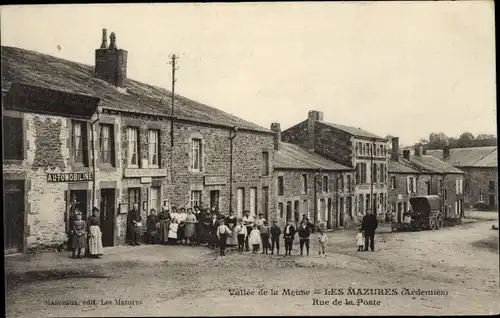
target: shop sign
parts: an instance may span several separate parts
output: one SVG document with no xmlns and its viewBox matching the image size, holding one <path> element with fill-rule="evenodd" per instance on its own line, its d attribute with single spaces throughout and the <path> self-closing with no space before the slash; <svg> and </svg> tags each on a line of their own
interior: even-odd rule
<svg viewBox="0 0 500 318">
<path fill-rule="evenodd" d="M 225 185 L 227 182 L 227 178 L 223 176 L 205 176 L 204 179 L 204 184 L 207 185 Z"/>
<path fill-rule="evenodd" d="M 167 173 L 166 169 L 154 168 L 128 168 L 124 169 L 124 177 L 133 177 L 137 178 L 148 177 L 166 177 Z"/>
<path fill-rule="evenodd" d="M 93 176 L 91 172 L 81 172 L 77 173 L 47 173 L 47 182 L 86 182 L 91 181 L 93 180 Z"/>
</svg>

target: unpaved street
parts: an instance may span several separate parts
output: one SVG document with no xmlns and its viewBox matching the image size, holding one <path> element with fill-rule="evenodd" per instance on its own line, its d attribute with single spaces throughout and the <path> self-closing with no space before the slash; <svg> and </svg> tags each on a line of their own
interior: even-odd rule
<svg viewBox="0 0 500 318">
<path fill-rule="evenodd" d="M 499 312 L 499 284 L 498 231 L 490 229 L 492 224 L 498 225 L 498 221 L 482 221 L 434 232 L 384 233 L 376 236 L 376 252 L 355 252 L 355 231 L 348 230 L 329 233 L 329 254 L 326 259 L 316 256 L 315 244 L 309 257 L 294 256 L 290 257 L 230 252 L 225 258 L 219 258 L 213 253 L 207 253 L 205 248 L 152 246 L 144 247 L 144 252 L 152 255 L 174 249 L 167 260 L 151 257 L 131 262 L 110 264 L 94 274 L 98 278 L 74 278 L 21 284 L 9 290 L 7 297 L 7 317 L 23 317 L 155 315 L 171 316 L 180 315 L 324 315 L 356 314 L 361 315 L 410 314 L 490 314 Z M 350 287 L 365 289 L 395 289 L 398 295 L 347 295 Z M 402 295 L 403 288 L 439 291 L 442 295 Z M 256 295 L 230 296 L 229 289 L 243 289 Z M 72 300 L 79 305 L 46 304 L 60 300 Z M 342 291 L 345 295 L 325 295 L 325 289 L 336 289 L 336 293 Z M 283 288 L 293 290 L 297 295 L 283 295 Z M 116 304 L 115 299 L 139 303 Z M 95 300 L 96 304 L 84 304 L 84 300 Z M 268 295 L 258 295 L 260 290 L 267 291 Z M 186 258 L 179 257 L 180 253 L 191 256 Z M 277 295 L 270 295 L 272 289 L 277 291 Z M 346 300 L 351 300 L 354 304 L 346 305 Z M 317 288 L 321 294 L 312 295 Z M 343 304 L 331 305 L 335 301 Z"/>
</svg>

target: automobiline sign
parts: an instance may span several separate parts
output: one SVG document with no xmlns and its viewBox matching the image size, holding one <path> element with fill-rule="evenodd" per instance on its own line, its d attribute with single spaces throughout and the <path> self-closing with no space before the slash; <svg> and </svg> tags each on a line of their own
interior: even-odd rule
<svg viewBox="0 0 500 318">
<path fill-rule="evenodd" d="M 81 172 L 79 173 L 48 173 L 47 176 L 47 182 L 82 182 L 91 181 L 93 180 L 93 176 L 91 172 Z"/>
</svg>

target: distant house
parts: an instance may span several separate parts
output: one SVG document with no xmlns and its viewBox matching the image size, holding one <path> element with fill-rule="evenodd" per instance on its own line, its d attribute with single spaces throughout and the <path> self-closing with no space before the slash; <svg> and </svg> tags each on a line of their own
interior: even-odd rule
<svg viewBox="0 0 500 318">
<path fill-rule="evenodd" d="M 352 127 L 328 122 L 323 120 L 323 112 L 313 110 L 308 113 L 307 119 L 283 131 L 282 135 L 283 141 L 298 145 L 348 167 L 355 168 L 355 188 L 352 199 L 354 204 L 350 207 L 356 212 L 348 212 L 352 216 L 348 222 L 358 223 L 367 211 L 371 210 L 381 218 L 385 216 L 387 205 L 387 139 L 381 137 L 357 127 Z"/>
<path fill-rule="evenodd" d="M 466 173 L 465 178 L 465 204 L 469 207 L 481 203 L 486 204 L 492 209 L 498 209 L 498 169 L 497 146 L 489 146 L 485 147 L 457 148 L 453 149 L 446 148 L 443 150 L 428 150 L 428 154 L 440 159 L 460 169 Z"/>
<path fill-rule="evenodd" d="M 354 168 L 343 165 L 298 145 L 282 142 L 279 123 L 273 123 L 271 128 L 275 133 L 275 156 L 273 162 L 277 187 L 277 203 L 278 207 L 277 220 L 282 224 L 289 220 L 302 220 L 302 215 L 306 215 L 311 221 L 319 221 L 328 228 L 344 227 L 352 217 L 352 195 L 355 187 L 354 178 Z M 318 211 L 316 218 L 313 211 Z"/>
<path fill-rule="evenodd" d="M 389 181 L 388 194 L 389 192 L 389 203 L 393 212 L 396 212 L 398 221 L 402 221 L 402 214 L 410 209 L 409 199 L 414 196 L 431 195 L 439 195 L 442 200 L 442 209 L 445 219 L 459 219 L 463 217 L 464 205 L 463 196 L 464 172 L 432 156 L 424 154 L 421 144 L 415 146 L 414 155 L 411 155 L 411 151 L 407 149 L 403 150 L 401 155 L 399 151 L 398 142 L 399 138 L 395 137 L 392 142 L 391 158 L 388 163 Z"/>
</svg>

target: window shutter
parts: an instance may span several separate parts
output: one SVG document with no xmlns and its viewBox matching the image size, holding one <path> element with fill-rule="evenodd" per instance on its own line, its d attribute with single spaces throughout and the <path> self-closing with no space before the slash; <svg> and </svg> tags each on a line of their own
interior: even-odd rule
<svg viewBox="0 0 500 318">
<path fill-rule="evenodd" d="M 460 194 L 464 193 L 463 192 L 463 179 L 460 179 L 460 187 L 459 185 L 460 189 Z"/>
<path fill-rule="evenodd" d="M 406 186 L 407 192 L 409 195 L 410 191 L 410 177 L 407 177 L 406 180 Z"/>
<path fill-rule="evenodd" d="M 416 187 L 416 178 L 413 178 L 413 183 L 412 192 L 416 192 L 415 193 L 417 192 Z"/>
</svg>

